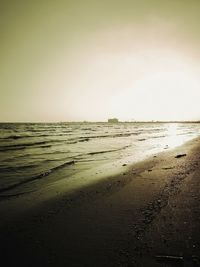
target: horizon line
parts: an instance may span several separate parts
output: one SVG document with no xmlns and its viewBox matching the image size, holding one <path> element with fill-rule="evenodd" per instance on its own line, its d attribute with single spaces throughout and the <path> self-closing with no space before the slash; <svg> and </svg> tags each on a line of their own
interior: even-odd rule
<svg viewBox="0 0 200 267">
<path fill-rule="evenodd" d="M 108 122 L 108 120 L 104 121 L 93 121 L 85 120 L 82 120 L 78 121 L 4 121 L 0 121 L 0 124 L 9 124 L 19 123 L 17 124 L 23 123 L 27 123 L 31 124 L 38 123 L 106 123 L 110 124 L 125 123 L 200 123 L 200 120 L 143 120 L 139 120 L 129 121 L 127 120 L 123 121 L 119 120 L 118 122 Z"/>
</svg>

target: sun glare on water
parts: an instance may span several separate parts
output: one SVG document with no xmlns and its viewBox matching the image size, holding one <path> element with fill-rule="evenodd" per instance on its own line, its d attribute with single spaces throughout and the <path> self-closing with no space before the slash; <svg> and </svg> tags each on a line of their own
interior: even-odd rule
<svg viewBox="0 0 200 267">
<path fill-rule="evenodd" d="M 181 145 L 186 141 L 191 139 L 191 136 L 189 135 L 183 134 L 183 130 L 180 130 L 181 125 L 177 123 L 171 123 L 167 125 L 167 132 L 166 143 L 167 147 L 171 148 L 171 149 Z"/>
</svg>

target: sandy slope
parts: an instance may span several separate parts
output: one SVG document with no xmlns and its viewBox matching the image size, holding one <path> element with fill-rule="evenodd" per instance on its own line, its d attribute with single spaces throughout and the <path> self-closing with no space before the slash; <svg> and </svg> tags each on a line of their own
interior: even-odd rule
<svg viewBox="0 0 200 267">
<path fill-rule="evenodd" d="M 40 205 L 32 205 L 38 198 L 42 198 L 42 191 L 39 196 L 32 194 L 14 199 L 1 201 L 0 207 L 1 217 L 1 259 L 7 262 L 4 266 L 109 266 L 184 266 L 198 266 L 198 261 L 200 241 L 200 211 L 199 206 L 200 178 L 200 139 L 198 138 L 172 151 L 166 151 L 150 158 L 133 166 L 125 166 L 122 174 L 110 177 L 75 193 L 58 196 L 50 200 L 43 201 Z M 155 256 L 173 255 L 180 258 L 174 259 L 161 258 L 159 262 Z M 188 154 L 180 158 L 174 158 L 178 154 Z"/>
</svg>

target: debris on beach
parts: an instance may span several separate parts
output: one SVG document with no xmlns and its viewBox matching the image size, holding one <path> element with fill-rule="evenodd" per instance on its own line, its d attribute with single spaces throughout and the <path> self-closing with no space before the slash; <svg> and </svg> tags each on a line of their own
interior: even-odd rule
<svg viewBox="0 0 200 267">
<path fill-rule="evenodd" d="M 175 168 L 173 167 L 165 167 L 161 169 L 166 170 L 167 170 Z"/>
<path fill-rule="evenodd" d="M 179 154 L 174 157 L 176 158 L 180 158 L 186 156 L 186 154 Z"/>
<path fill-rule="evenodd" d="M 165 255 L 157 255 L 156 258 L 158 261 L 167 262 L 183 262 L 184 259 L 183 256 L 179 256 Z"/>
<path fill-rule="evenodd" d="M 177 264 L 179 265 L 180 263 L 182 267 L 183 265 L 181 264 L 184 264 L 185 267 L 185 262 L 189 262 L 188 261 L 193 263 L 193 266 L 199 266 L 199 257 L 195 255 L 185 257 L 181 256 L 165 255 L 158 255 L 154 257 L 157 259 L 155 260 L 165 263 L 172 263 L 169 265 L 173 264 Z"/>
</svg>

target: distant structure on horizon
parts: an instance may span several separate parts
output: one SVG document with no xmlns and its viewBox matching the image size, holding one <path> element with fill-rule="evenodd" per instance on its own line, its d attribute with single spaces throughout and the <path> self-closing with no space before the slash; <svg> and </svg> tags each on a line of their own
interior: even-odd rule
<svg viewBox="0 0 200 267">
<path fill-rule="evenodd" d="M 116 118 L 110 118 L 112 119 L 108 119 L 108 123 L 118 123 L 120 121 Z"/>
</svg>

